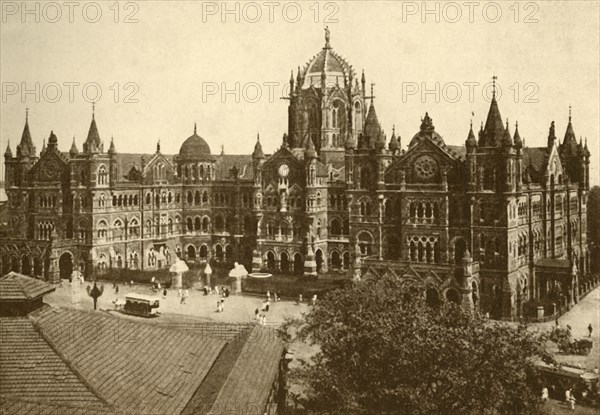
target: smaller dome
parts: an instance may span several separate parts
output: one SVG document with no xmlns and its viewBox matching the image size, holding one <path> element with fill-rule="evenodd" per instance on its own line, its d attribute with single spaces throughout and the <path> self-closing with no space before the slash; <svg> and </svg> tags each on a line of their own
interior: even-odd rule
<svg viewBox="0 0 600 415">
<path fill-rule="evenodd" d="M 201 160 L 211 159 L 211 151 L 209 146 L 205 140 L 196 133 L 196 126 L 194 126 L 194 134 L 186 139 L 182 145 L 180 149 L 179 154 L 180 158 L 185 159 L 195 159 L 193 160 L 203 159 Z"/>
</svg>

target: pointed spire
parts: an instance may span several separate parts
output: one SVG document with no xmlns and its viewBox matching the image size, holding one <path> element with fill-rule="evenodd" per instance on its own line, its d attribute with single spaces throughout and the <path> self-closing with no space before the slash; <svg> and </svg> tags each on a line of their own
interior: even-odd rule
<svg viewBox="0 0 600 415">
<path fill-rule="evenodd" d="M 588 157 L 589 157 L 591 153 L 590 152 L 588 148 L 587 141 L 587 136 L 585 139 L 584 149 L 583 151 L 585 156 Z"/>
<path fill-rule="evenodd" d="M 197 125 L 195 121 L 194 126 L 194 135 L 197 135 Z"/>
<path fill-rule="evenodd" d="M 5 158 L 12 158 L 12 151 L 10 147 L 10 140 L 8 140 L 8 141 L 5 153 L 4 154 Z"/>
<path fill-rule="evenodd" d="M 487 146 L 491 147 L 500 145 L 502 139 L 504 134 L 504 125 L 495 96 L 495 92 L 494 92 L 493 96 L 488 113 L 485 125 L 479 145 L 482 146 Z M 495 78 L 494 80 L 494 91 L 495 91 Z"/>
<path fill-rule="evenodd" d="M 257 133 L 257 139 L 252 156 L 255 159 L 263 159 L 265 158 L 260 141 L 259 133 Z"/>
<path fill-rule="evenodd" d="M 473 123 L 471 119 L 470 128 L 467 139 L 465 143 L 467 150 L 471 150 L 477 146 L 477 142 L 473 131 Z"/>
<path fill-rule="evenodd" d="M 572 123 L 572 109 L 569 105 L 569 114 L 568 123 L 563 142 L 560 146 L 561 155 L 566 156 L 577 155 L 577 142 Z"/>
<path fill-rule="evenodd" d="M 221 155 L 225 155 L 224 146 L 222 143 L 221 148 Z"/>
<path fill-rule="evenodd" d="M 70 156 L 73 157 L 77 155 L 79 151 L 76 145 L 76 140 L 74 136 L 73 138 L 72 145 L 69 152 Z"/>
<path fill-rule="evenodd" d="M 374 142 L 379 136 L 381 132 L 381 128 L 376 112 L 373 102 L 371 102 L 367 115 L 364 127 L 364 133 L 368 138 L 370 142 Z"/>
<path fill-rule="evenodd" d="M 513 143 L 511 135 L 509 131 L 509 122 L 507 118 L 506 122 L 506 126 L 502 140 L 502 145 L 505 147 L 509 147 L 513 145 Z"/>
<path fill-rule="evenodd" d="M 549 129 L 549 133 L 547 141 L 547 147 L 550 148 L 555 144 L 556 140 L 555 129 L 555 124 L 553 120 Z"/>
<path fill-rule="evenodd" d="M 95 117 L 95 103 L 93 103 L 93 109 L 92 118 L 91 122 L 86 141 L 85 140 L 84 151 L 88 153 L 100 152 L 103 148 L 98 129 L 96 124 Z"/>
<path fill-rule="evenodd" d="M 47 139 L 43 138 L 43 144 L 40 154 L 40 156 L 44 154 L 46 151 L 46 140 Z"/>
<path fill-rule="evenodd" d="M 496 84 L 497 76 L 493 75 L 492 79 L 493 81 L 493 95 L 492 100 L 495 100 L 496 98 Z"/>
<path fill-rule="evenodd" d="M 390 137 L 389 147 L 388 145 L 389 150 L 396 152 L 399 148 L 399 142 L 396 136 L 395 131 L 395 125 L 393 125 L 392 134 L 391 139 Z"/>
<path fill-rule="evenodd" d="M 519 149 L 523 147 L 523 142 L 520 136 L 518 129 L 518 120 L 515 124 L 515 130 L 513 138 L 514 143 L 515 147 Z"/>
<path fill-rule="evenodd" d="M 28 118 L 29 108 L 26 108 L 26 117 L 25 124 L 19 146 L 20 154 L 24 156 L 35 156 L 35 147 L 32 140 L 30 131 L 28 123 Z"/>
<path fill-rule="evenodd" d="M 110 146 L 108 152 L 108 154 L 112 155 L 116 154 L 116 151 L 114 143 L 114 137 L 111 136 L 111 141 Z"/>
<path fill-rule="evenodd" d="M 158 138 L 156 148 L 156 153 L 160 153 L 161 148 L 160 139 L 161 138 Z"/>
</svg>

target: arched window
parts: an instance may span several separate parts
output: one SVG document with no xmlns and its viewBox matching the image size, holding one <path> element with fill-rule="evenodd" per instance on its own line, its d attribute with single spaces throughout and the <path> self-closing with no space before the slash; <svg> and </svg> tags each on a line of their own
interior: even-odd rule
<svg viewBox="0 0 600 415">
<path fill-rule="evenodd" d="M 204 217 L 202 221 L 202 231 L 204 232 L 208 232 L 209 230 L 209 219 L 206 217 Z"/>
<path fill-rule="evenodd" d="M 357 131 L 362 131 L 363 127 L 362 118 L 362 111 L 361 106 L 359 102 L 354 103 L 354 122 L 355 122 L 354 126 L 354 130 Z"/>
<path fill-rule="evenodd" d="M 106 167 L 107 166 L 101 165 L 98 169 L 98 184 L 101 185 L 106 185 L 108 182 L 108 173 Z"/>
<path fill-rule="evenodd" d="M 194 226 L 193 227 L 193 222 L 192 218 L 188 217 L 186 221 L 186 223 L 187 231 L 190 232 L 192 231 Z"/>
<path fill-rule="evenodd" d="M 198 231 L 199 230 L 201 229 L 201 221 L 199 217 L 196 217 L 194 220 L 194 230 Z"/>
<path fill-rule="evenodd" d="M 208 203 L 208 194 L 205 190 L 202 195 L 202 201 L 203 205 L 204 203 Z"/>
<path fill-rule="evenodd" d="M 145 201 L 146 205 L 150 205 L 152 201 L 151 194 L 149 193 L 146 194 L 146 199 Z"/>
<path fill-rule="evenodd" d="M 330 228 L 332 237 L 333 236 L 339 236 L 342 234 L 342 230 L 340 221 L 337 219 L 333 219 L 331 222 L 331 228 Z"/>
</svg>

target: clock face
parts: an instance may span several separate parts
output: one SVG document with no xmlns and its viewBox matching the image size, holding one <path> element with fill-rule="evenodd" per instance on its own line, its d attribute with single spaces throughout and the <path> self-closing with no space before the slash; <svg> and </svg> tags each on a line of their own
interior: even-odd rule
<svg viewBox="0 0 600 415">
<path fill-rule="evenodd" d="M 416 160 L 415 165 L 415 170 L 418 176 L 423 179 L 431 179 L 437 172 L 438 168 L 437 163 L 432 157 L 428 156 L 421 156 Z"/>
<path fill-rule="evenodd" d="M 58 164 L 55 160 L 49 160 L 45 165 L 42 172 L 45 179 L 54 180 L 58 178 L 59 174 L 59 170 L 60 168 Z"/>
<path fill-rule="evenodd" d="M 288 176 L 289 172 L 289 168 L 286 164 L 282 164 L 279 168 L 279 170 L 278 171 L 280 176 L 284 178 Z"/>
</svg>

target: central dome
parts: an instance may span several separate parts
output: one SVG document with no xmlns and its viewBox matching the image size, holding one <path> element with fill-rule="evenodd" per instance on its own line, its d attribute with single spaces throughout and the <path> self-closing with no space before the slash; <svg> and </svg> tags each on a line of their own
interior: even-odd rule
<svg viewBox="0 0 600 415">
<path fill-rule="evenodd" d="M 209 146 L 205 140 L 196 133 L 196 126 L 194 126 L 194 134 L 186 139 L 182 145 L 179 152 L 179 156 L 181 159 L 206 160 L 211 159 L 211 151 Z"/>
<path fill-rule="evenodd" d="M 309 61 L 302 72 L 304 80 L 303 86 L 304 90 L 312 85 L 318 88 L 321 86 L 321 76 L 325 72 L 326 80 L 326 85 L 331 86 L 337 84 L 343 85 L 344 81 L 348 81 L 350 77 L 354 78 L 355 74 L 351 65 L 331 48 L 329 41 L 329 32 L 327 28 L 325 37 L 326 41 L 325 45 L 322 50 Z"/>
</svg>

